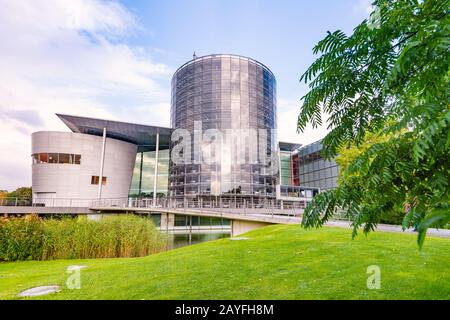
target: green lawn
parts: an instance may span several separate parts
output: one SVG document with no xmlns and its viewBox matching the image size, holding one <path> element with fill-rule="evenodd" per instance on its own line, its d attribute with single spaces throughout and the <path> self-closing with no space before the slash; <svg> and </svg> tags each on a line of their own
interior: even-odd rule
<svg viewBox="0 0 450 320">
<path fill-rule="evenodd" d="M 450 239 L 428 237 L 422 251 L 417 250 L 416 235 L 375 232 L 366 237 L 362 235 L 351 241 L 351 230 L 332 228 L 305 231 L 296 225 L 276 225 L 256 230 L 245 235 L 252 239 L 244 241 L 234 241 L 223 239 L 191 246 L 142 258 L 119 258 L 115 259 L 39 261 L 0 263 L 0 299 L 16 299 L 18 293 L 33 286 L 58 284 L 62 286 L 62 292 L 43 297 L 50 299 L 450 299 Z M 65 286 L 67 265 L 82 264 L 88 267 L 81 271 L 81 290 L 70 290 Z M 369 265 L 378 265 L 381 269 L 381 290 L 368 290 L 366 284 L 368 275 L 366 271 Z"/>
</svg>

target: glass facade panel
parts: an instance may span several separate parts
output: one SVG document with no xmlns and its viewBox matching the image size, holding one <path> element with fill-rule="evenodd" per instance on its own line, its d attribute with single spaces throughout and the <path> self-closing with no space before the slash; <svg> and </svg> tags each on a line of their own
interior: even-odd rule
<svg viewBox="0 0 450 320">
<path fill-rule="evenodd" d="M 156 160 L 156 150 L 152 151 L 143 151 L 143 149 L 155 149 L 155 146 L 140 146 L 141 151 L 137 153 L 129 195 L 132 197 L 153 197 L 155 185 L 154 184 L 155 180 Z M 158 150 L 158 160 L 156 186 L 156 194 L 158 197 L 167 196 L 168 190 L 169 162 L 169 149 Z"/>
<path fill-rule="evenodd" d="M 280 175 L 281 185 L 291 185 L 292 183 L 292 177 L 291 173 L 292 169 L 291 156 L 291 152 L 281 151 L 280 152 L 280 170 L 281 168 Z"/>
<path fill-rule="evenodd" d="M 298 153 L 299 175 L 300 185 L 305 186 L 312 186 L 320 188 L 322 191 L 331 189 L 336 187 L 339 169 L 337 163 L 333 160 L 324 160 L 321 155 L 322 146 L 320 141 L 319 141 L 299 149 Z"/>
</svg>

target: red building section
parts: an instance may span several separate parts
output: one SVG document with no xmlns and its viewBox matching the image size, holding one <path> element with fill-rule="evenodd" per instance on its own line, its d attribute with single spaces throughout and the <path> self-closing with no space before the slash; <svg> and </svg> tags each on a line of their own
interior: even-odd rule
<svg viewBox="0 0 450 320">
<path fill-rule="evenodd" d="M 294 186 L 298 186 L 300 185 L 299 172 L 299 158 L 298 153 L 294 153 L 292 156 L 291 161 L 292 173 L 291 178 L 292 176 L 292 183 Z"/>
</svg>

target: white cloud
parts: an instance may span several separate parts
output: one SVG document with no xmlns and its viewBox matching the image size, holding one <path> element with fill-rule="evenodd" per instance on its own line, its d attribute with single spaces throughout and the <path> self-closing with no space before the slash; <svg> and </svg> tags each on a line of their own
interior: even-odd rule
<svg viewBox="0 0 450 320">
<path fill-rule="evenodd" d="M 301 102 L 296 100 L 284 99 L 280 98 L 277 103 L 278 105 L 278 137 L 280 141 L 299 143 L 303 145 L 309 144 L 323 138 L 328 132 L 326 121 L 329 118 L 324 114 L 322 114 L 322 118 L 323 126 L 313 129 L 309 123 L 306 128 L 302 133 L 297 133 L 297 121 L 300 110 Z"/>
<path fill-rule="evenodd" d="M 19 186 L 31 185 L 30 154 L 30 133 L 39 130 L 68 130 L 54 115 L 57 111 L 63 113 L 135 121 L 168 126 L 170 95 L 168 83 L 171 70 L 164 64 L 153 61 L 147 49 L 129 45 L 129 37 L 139 32 L 141 28 L 134 14 L 118 2 L 97 0 L 44 0 L 38 2 L 34 0 L 0 0 L 0 133 L 2 137 L 0 144 L 0 189 L 13 189 Z"/>
</svg>

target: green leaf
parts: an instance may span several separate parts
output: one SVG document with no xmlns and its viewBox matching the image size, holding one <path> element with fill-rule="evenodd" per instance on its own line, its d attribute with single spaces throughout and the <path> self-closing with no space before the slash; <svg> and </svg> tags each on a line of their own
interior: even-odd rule
<svg viewBox="0 0 450 320">
<path fill-rule="evenodd" d="M 421 250 L 424 243 L 426 233 L 429 227 L 437 227 L 442 226 L 450 222 L 450 211 L 447 207 L 446 209 L 438 209 L 425 216 L 418 228 L 419 235 L 418 236 L 418 243 Z"/>
</svg>

